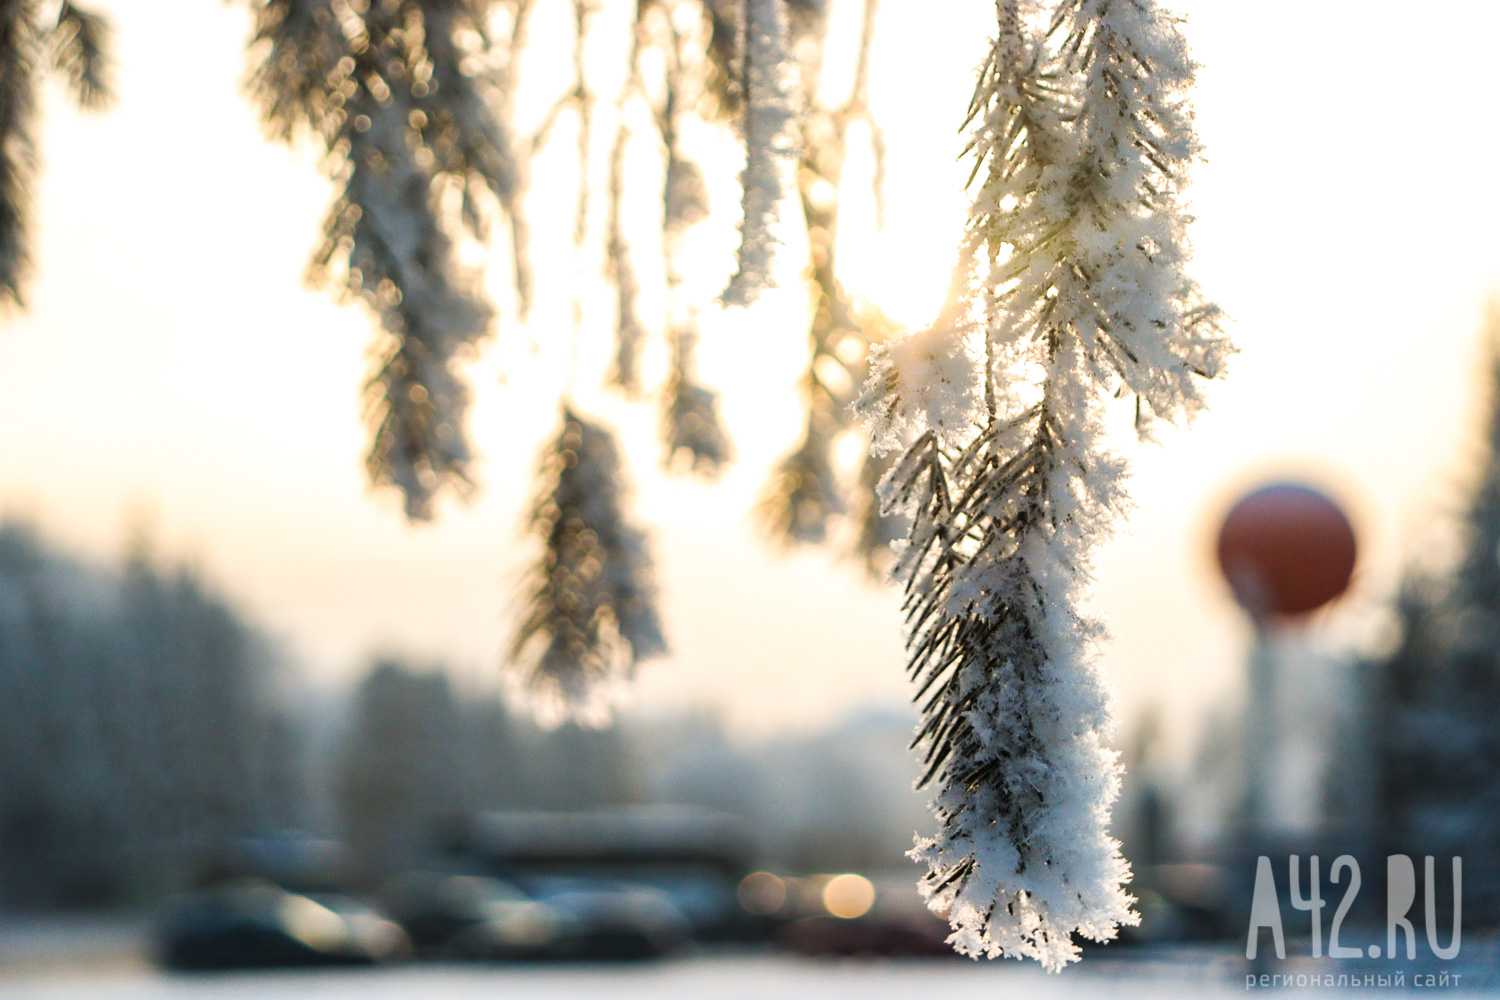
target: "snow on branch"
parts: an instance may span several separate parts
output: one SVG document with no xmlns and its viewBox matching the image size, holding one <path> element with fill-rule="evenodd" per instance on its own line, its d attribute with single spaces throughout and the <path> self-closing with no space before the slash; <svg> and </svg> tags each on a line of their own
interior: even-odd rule
<svg viewBox="0 0 1500 1000">
<path fill-rule="evenodd" d="M 493 208 L 512 209 L 520 169 L 496 108 L 506 104 L 487 68 L 490 0 L 403 0 L 361 5 L 332 0 L 255 0 L 259 58 L 250 83 L 269 133 L 286 141 L 308 132 L 327 148 L 326 169 L 339 188 L 308 271 L 311 279 L 365 302 L 380 320 L 383 334 L 365 397 L 373 437 L 366 466 L 372 483 L 393 486 L 401 493 L 408 519 L 429 520 L 442 491 L 468 495 L 470 452 L 465 424 L 470 392 L 458 368 L 489 331 L 493 311 L 475 276 L 458 265 L 456 243 L 484 237 Z"/>
<path fill-rule="evenodd" d="M 855 401 L 854 413 L 872 429 L 871 451 L 882 455 L 922 432 L 932 430 L 943 443 L 952 447 L 968 437 L 985 416 L 985 405 L 981 366 L 973 350 L 978 331 L 975 324 L 956 318 L 872 349 L 866 385 L 872 388 Z"/>
<path fill-rule="evenodd" d="M 1217 308 L 1204 302 L 1185 270 L 1189 257 L 1179 196 L 1197 149 L 1187 98 L 1195 73 L 1177 22 L 1149 0 L 1066 0 L 1050 7 L 1021 0 L 997 0 L 997 38 L 982 65 L 968 117 L 975 189 L 954 295 L 938 324 L 887 346 L 875 359 L 858 409 L 885 443 L 911 442 L 880 486 L 888 510 L 911 518 L 893 573 L 904 584 L 909 666 L 923 715 L 915 740 L 939 829 L 910 853 L 927 868 L 922 887 L 930 905 L 950 919 L 953 945 L 969 955 L 1032 957 L 1053 971 L 1079 957 L 1075 936 L 1104 941 L 1136 918 L 1125 889 L 1130 869 L 1106 829 L 1119 784 L 1120 764 L 1104 742 L 1112 725 L 1110 696 L 1094 658 L 1105 627 L 1082 612 L 1092 550 L 1126 509 L 1124 462 L 1105 448 L 1102 411 L 1108 397 L 1134 393 L 1142 432 L 1150 417 L 1190 417 L 1202 404 L 1197 380 L 1216 375 L 1228 351 Z"/>
<path fill-rule="evenodd" d="M 742 177 L 743 218 L 737 271 L 721 297 L 727 305 L 750 305 L 771 284 L 776 242 L 772 231 L 783 192 L 785 175 L 794 151 L 793 127 L 797 114 L 793 96 L 793 73 L 788 54 L 788 23 L 783 0 L 744 0 L 745 41 L 743 61 L 746 99 L 743 115 L 746 162 Z"/>
<path fill-rule="evenodd" d="M 542 713 L 600 720 L 607 715 L 613 684 L 629 678 L 638 662 L 667 652 L 657 609 L 651 559 L 643 531 L 627 522 L 622 464 L 613 436 L 603 427 L 565 407 L 561 432 L 544 448 L 538 467 L 542 487 L 530 511 L 529 529 L 542 542 L 542 554 L 526 581 L 525 609 L 511 647 L 511 660 L 522 684 L 534 696 Z"/>
<path fill-rule="evenodd" d="M 851 124 L 858 122 L 868 128 L 875 163 L 874 192 L 878 225 L 883 185 L 883 141 L 878 122 L 869 108 L 868 85 L 878 3 L 864 0 L 849 96 L 840 106 L 818 101 L 829 38 L 829 6 L 817 0 L 793 0 L 787 4 L 791 43 L 798 56 L 802 108 L 797 120 L 796 183 L 808 244 L 804 283 L 812 299 L 808 325 L 809 359 L 802 381 L 807 430 L 800 443 L 776 464 L 755 508 L 758 522 L 771 541 L 786 546 L 823 543 L 831 536 L 839 539 L 838 546 L 876 579 L 882 579 L 891 540 L 905 530 L 899 519 L 883 517 L 875 490 L 885 457 L 869 455 L 869 440 L 857 442 L 867 459 L 857 477 L 846 476 L 834 457 L 852 437 L 866 437 L 854 428 L 849 403 L 866 378 L 873 347 L 894 331 L 894 324 L 869 302 L 857 302 L 844 285 L 836 258 L 844 176 Z"/>
</svg>

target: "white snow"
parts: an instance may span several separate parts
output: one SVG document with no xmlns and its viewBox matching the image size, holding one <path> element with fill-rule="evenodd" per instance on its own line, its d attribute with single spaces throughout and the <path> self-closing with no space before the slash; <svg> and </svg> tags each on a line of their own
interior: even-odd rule
<svg viewBox="0 0 1500 1000">
<path fill-rule="evenodd" d="M 794 147 L 793 124 L 796 117 L 787 47 L 788 26 L 783 0 L 746 0 L 747 37 L 745 45 L 748 81 L 744 127 L 746 162 L 742 177 L 743 217 L 738 269 L 721 297 L 726 304 L 750 305 L 770 286 L 776 243 L 773 226 Z"/>
</svg>

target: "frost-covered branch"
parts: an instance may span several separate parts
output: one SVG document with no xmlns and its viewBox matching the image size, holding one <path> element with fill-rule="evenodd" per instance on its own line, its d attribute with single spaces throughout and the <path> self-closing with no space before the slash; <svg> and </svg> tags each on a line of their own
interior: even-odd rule
<svg viewBox="0 0 1500 1000">
<path fill-rule="evenodd" d="M 718 394 L 697 381 L 694 353 L 698 334 L 695 329 L 684 327 L 671 330 L 673 345 L 672 371 L 663 392 L 662 433 L 666 465 L 669 469 L 678 464 L 679 456 L 684 456 L 687 467 L 703 476 L 716 476 L 732 458 L 732 447 L 718 416 Z"/>
<path fill-rule="evenodd" d="M 518 177 L 516 159 L 496 109 L 505 103 L 488 70 L 490 0 L 399 0 L 365 5 L 336 0 L 259 0 L 255 39 L 261 54 L 250 83 L 269 133 L 286 141 L 306 132 L 325 144 L 328 172 L 339 188 L 309 269 L 310 278 L 365 302 L 379 318 L 383 333 L 365 400 L 373 438 L 366 466 L 372 483 L 396 486 L 413 521 L 431 518 L 437 496 L 446 489 L 465 496 L 470 488 L 466 416 L 470 393 L 458 367 L 489 332 L 492 310 L 477 281 L 456 262 L 455 242 L 485 236 L 489 206 L 511 207 Z"/>
<path fill-rule="evenodd" d="M 113 99 L 110 79 L 112 64 L 109 52 L 110 27 L 105 17 L 65 1 L 58 9 L 55 32 L 52 39 L 52 61 L 55 71 L 62 75 L 79 106 L 88 109 L 103 108 Z"/>
<path fill-rule="evenodd" d="M 24 288 L 31 266 L 30 252 L 31 198 L 38 158 L 35 135 L 37 91 L 43 72 L 49 69 L 61 76 L 79 107 L 86 110 L 100 109 L 110 101 L 108 44 L 110 32 L 106 19 L 68 1 L 57 5 L 36 0 L 8 0 L 0 5 L 0 299 L 24 306 Z"/>
<path fill-rule="evenodd" d="M 528 157 L 518 155 L 515 159 L 515 179 L 505 205 L 510 224 L 513 281 L 517 298 L 517 312 L 522 321 L 526 320 L 530 311 L 534 281 L 530 257 L 530 227 L 523 196 L 529 184 L 530 164 Z M 508 43 L 505 48 L 505 61 L 498 74 L 501 93 L 500 122 L 515 122 L 515 97 L 520 84 L 519 63 L 528 39 L 528 31 L 535 0 L 514 0 Z"/>
<path fill-rule="evenodd" d="M 610 155 L 606 245 L 605 250 L 616 293 L 617 308 L 615 357 L 609 376 L 610 382 L 632 397 L 640 393 L 639 355 L 645 335 L 637 310 L 639 289 L 629 247 L 624 235 L 622 215 L 625 157 L 629 133 L 622 114 Z M 632 52 L 631 63 L 634 68 L 638 57 L 636 52 Z"/>
<path fill-rule="evenodd" d="M 842 179 L 850 124 L 860 121 L 870 128 L 877 162 L 875 186 L 878 207 L 882 180 L 881 134 L 868 106 L 868 84 L 877 2 L 866 0 L 848 100 L 838 107 L 825 107 L 810 99 L 819 90 L 824 50 L 828 43 L 826 7 L 809 6 L 793 11 L 792 36 L 800 55 L 800 85 L 808 103 L 798 120 L 797 187 L 809 244 L 809 261 L 803 277 L 811 297 L 808 328 L 809 362 L 803 381 L 807 431 L 795 450 L 778 462 L 756 508 L 763 528 L 774 541 L 787 545 L 824 542 L 836 519 L 847 515 L 854 521 L 850 553 L 879 579 L 896 519 L 882 516 L 871 471 L 884 459 L 869 455 L 855 483 L 843 485 L 834 467 L 833 450 L 849 428 L 849 405 L 855 389 L 865 380 L 868 349 L 890 332 L 894 325 L 867 303 L 858 309 L 841 280 L 836 262 Z"/>
<path fill-rule="evenodd" d="M 785 546 L 823 542 L 827 537 L 829 522 L 845 510 L 836 472 L 832 462 L 833 441 L 839 429 L 824 407 L 814 407 L 809 411 L 802 441 L 796 449 L 778 462 L 757 503 L 756 516 L 771 540 Z"/>
<path fill-rule="evenodd" d="M 771 284 L 777 238 L 773 232 L 777 207 L 783 194 L 783 180 L 795 147 L 792 128 L 797 115 L 789 60 L 787 15 L 783 0 L 743 0 L 744 34 L 743 66 L 745 103 L 742 115 L 746 163 L 741 177 L 743 218 L 737 271 L 721 297 L 726 304 L 749 305 Z"/>
<path fill-rule="evenodd" d="M 707 186 L 699 166 L 681 149 L 682 116 L 700 99 L 703 83 L 695 71 L 702 67 L 688 59 L 697 39 L 685 34 L 675 22 L 672 7 L 662 11 L 667 67 L 662 106 L 655 115 L 659 136 L 666 155 L 662 201 L 662 247 L 668 299 L 668 333 L 672 354 L 672 369 L 663 390 L 661 430 L 666 468 L 683 467 L 708 478 L 717 475 L 732 458 L 733 448 L 719 414 L 718 393 L 700 382 L 695 355 L 698 340 L 697 309 L 684 293 L 680 264 L 685 233 L 709 214 Z"/>
<path fill-rule="evenodd" d="M 1101 401 L 1115 394 L 1135 393 L 1140 418 L 1189 416 L 1202 405 L 1196 378 L 1215 376 L 1227 350 L 1215 308 L 1202 302 L 1187 274 L 1186 220 L 1177 199 L 1197 147 L 1186 102 L 1194 71 L 1176 21 L 1149 0 L 1068 0 L 1049 13 L 1021 0 L 998 0 L 998 36 L 981 68 L 968 122 L 977 184 L 952 303 L 935 327 L 878 350 L 860 408 L 885 446 L 916 438 L 882 484 L 889 507 L 912 518 L 894 572 L 905 584 L 909 663 L 923 717 L 916 738 L 939 827 L 911 853 L 928 867 L 922 890 L 953 925 L 952 943 L 965 953 L 1032 957 L 1054 970 L 1079 957 L 1074 935 L 1103 941 L 1135 918 L 1124 887 L 1130 872 L 1106 827 L 1120 778 L 1116 755 L 1103 744 L 1111 724 L 1110 697 L 1093 657 L 1105 629 L 1081 611 L 1092 551 L 1125 507 L 1124 463 L 1105 448 Z"/>
<path fill-rule="evenodd" d="M 0 295 L 18 305 L 23 304 L 23 285 L 30 267 L 29 234 L 31 219 L 31 191 L 38 157 L 34 145 L 36 30 L 30 3 L 12 2 L 0 6 Z"/>
<path fill-rule="evenodd" d="M 573 716 L 596 717 L 607 710 L 611 684 L 629 677 L 637 663 L 667 651 L 657 611 L 652 565 L 643 532 L 626 521 L 623 469 L 612 434 L 566 407 L 561 432 L 544 450 L 538 467 L 542 488 L 531 509 L 529 528 L 542 544 L 542 555 L 526 582 L 525 610 L 512 645 L 511 658 L 522 682 L 543 703 L 542 708 Z"/>
</svg>

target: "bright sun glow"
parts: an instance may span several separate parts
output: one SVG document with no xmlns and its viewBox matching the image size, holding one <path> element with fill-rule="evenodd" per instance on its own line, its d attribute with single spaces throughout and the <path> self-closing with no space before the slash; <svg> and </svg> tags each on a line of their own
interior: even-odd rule
<svg viewBox="0 0 1500 1000">
<path fill-rule="evenodd" d="M 946 197 L 913 198 L 896 191 L 896 197 L 887 196 L 883 213 L 879 211 L 874 193 L 875 163 L 868 127 L 857 121 L 851 125 L 848 157 L 845 162 L 841 198 L 843 205 L 837 249 L 839 267 L 851 294 L 872 304 L 908 330 L 929 324 L 939 309 L 948 284 L 964 210 L 963 198 L 949 191 Z"/>
</svg>

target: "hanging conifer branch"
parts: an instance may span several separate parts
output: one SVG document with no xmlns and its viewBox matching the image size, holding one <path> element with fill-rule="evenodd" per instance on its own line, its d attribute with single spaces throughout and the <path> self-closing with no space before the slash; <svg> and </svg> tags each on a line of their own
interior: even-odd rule
<svg viewBox="0 0 1500 1000">
<path fill-rule="evenodd" d="M 910 670 L 923 716 L 916 736 L 940 829 L 911 852 L 927 869 L 922 891 L 953 925 L 952 943 L 965 953 L 1032 957 L 1054 970 L 1079 957 L 1074 934 L 1103 941 L 1135 918 L 1123 888 L 1130 871 L 1106 829 L 1120 768 L 1103 741 L 1111 724 L 1110 699 L 1092 655 L 1104 627 L 1079 611 L 1092 550 L 1124 509 L 1123 463 L 1104 448 L 1100 400 L 1123 391 L 1137 394 L 1147 415 L 1189 416 L 1202 404 L 1195 378 L 1216 375 L 1227 349 L 1216 308 L 1202 303 L 1186 274 L 1185 218 L 1176 200 L 1197 148 L 1185 102 L 1194 74 L 1177 23 L 1148 0 L 1068 0 L 1044 26 L 1030 3 L 997 0 L 998 36 L 981 70 L 968 121 L 978 186 L 959 272 L 978 283 L 932 328 L 878 352 L 861 406 L 883 444 L 918 435 L 882 486 L 890 506 L 913 519 L 894 572 L 904 582 Z M 978 431 L 962 432 L 966 414 Z"/>
<path fill-rule="evenodd" d="M 110 82 L 112 66 L 108 51 L 109 27 L 107 20 L 70 2 L 64 2 L 59 6 L 52 46 L 52 62 L 55 71 L 62 75 L 79 106 L 85 109 L 101 109 L 109 104 L 113 97 Z"/>
<path fill-rule="evenodd" d="M 854 83 L 849 100 L 841 112 L 845 130 L 850 121 L 861 121 L 869 128 L 874 171 L 872 181 L 876 204 L 876 229 L 883 228 L 885 204 L 886 148 L 884 132 L 878 120 L 871 114 L 869 106 L 869 76 L 879 0 L 865 0 L 854 75 Z"/>
<path fill-rule="evenodd" d="M 643 532 L 627 522 L 621 459 L 610 432 L 564 407 L 562 432 L 544 448 L 539 464 L 540 492 L 530 512 L 529 528 L 542 544 L 542 555 L 525 584 L 525 608 L 511 648 L 511 662 L 521 681 L 546 710 L 573 717 L 598 718 L 607 711 L 615 683 L 630 678 L 638 662 L 667 652 L 657 611 L 651 561 Z"/>
<path fill-rule="evenodd" d="M 32 209 L 29 197 L 36 168 L 36 152 L 34 144 L 35 82 L 38 39 L 30 3 L 10 2 L 0 8 L 0 295 L 15 305 L 24 305 L 22 290 L 31 266 L 29 246 Z"/>
<path fill-rule="evenodd" d="M 878 479 L 863 473 L 846 489 L 838 480 L 831 451 L 850 428 L 849 407 L 855 390 L 865 379 L 865 361 L 871 344 L 884 338 L 894 326 L 868 304 L 858 311 L 838 275 L 835 252 L 840 206 L 840 192 L 850 124 L 861 121 L 869 127 L 875 143 L 877 204 L 881 179 L 880 131 L 868 107 L 868 75 L 877 4 L 866 0 L 849 99 L 840 107 L 826 108 L 811 102 L 799 121 L 797 185 L 809 242 L 809 263 L 804 277 L 812 297 L 809 328 L 809 362 L 803 381 L 807 419 L 802 442 L 779 463 L 763 491 L 757 509 L 763 528 L 772 539 L 786 545 L 824 542 L 833 521 L 848 511 L 856 520 L 849 546 L 852 555 L 877 575 L 892 536 L 873 490 Z M 794 21 L 794 36 L 809 54 L 802 60 L 801 89 L 806 95 L 818 92 L 826 33 L 826 11 L 803 11 Z"/>
<path fill-rule="evenodd" d="M 665 447 L 664 464 L 669 468 L 676 466 L 680 456 L 685 456 L 687 468 L 700 475 L 710 477 L 717 475 L 732 457 L 732 448 L 719 420 L 717 409 L 718 394 L 696 382 L 694 353 L 698 334 L 691 327 L 672 330 L 673 363 L 672 371 L 663 393 L 662 435 Z"/>
<path fill-rule="evenodd" d="M 606 255 L 616 292 L 616 341 L 614 358 L 608 380 L 632 398 L 640 395 L 639 355 L 646 335 L 637 311 L 639 288 L 628 245 L 624 237 L 621 213 L 623 190 L 624 157 L 628 133 L 622 120 L 610 156 L 609 206 L 606 242 Z"/>
<path fill-rule="evenodd" d="M 24 307 L 24 288 L 31 269 L 30 244 L 32 209 L 30 201 L 38 160 L 35 136 L 37 89 L 47 68 L 62 77 L 77 105 L 84 110 L 97 110 L 109 103 L 109 24 L 104 18 L 67 1 L 57 6 L 37 0 L 10 0 L 0 5 L 0 300 Z"/>
<path fill-rule="evenodd" d="M 844 512 L 844 501 L 832 459 L 833 443 L 840 429 L 821 407 L 810 409 L 801 444 L 778 463 L 757 501 L 756 516 L 770 540 L 785 547 L 797 544 L 817 544 L 826 540 L 830 522 Z"/>
<path fill-rule="evenodd" d="M 575 35 L 573 50 L 574 88 L 564 100 L 572 107 L 578 118 L 578 159 L 580 176 L 575 213 L 574 245 L 576 251 L 581 249 L 587 238 L 590 203 L 590 170 L 593 133 L 593 110 L 594 98 L 588 83 L 585 59 L 585 51 L 589 19 L 593 9 L 589 0 L 573 0 Z M 575 315 L 578 302 L 575 294 Z"/>
<path fill-rule="evenodd" d="M 488 330 L 492 311 L 474 275 L 457 267 L 457 242 L 485 237 L 487 218 L 473 176 L 485 181 L 510 223 L 518 307 L 524 318 L 530 304 L 529 227 L 525 207 L 531 163 L 562 117 L 577 115 L 580 183 L 574 219 L 575 245 L 582 251 L 588 241 L 593 99 L 582 58 L 591 5 L 574 0 L 573 83 L 550 107 L 535 132 L 512 149 L 501 125 L 511 121 L 534 0 L 371 0 L 253 0 L 260 51 L 251 84 L 270 132 L 283 140 L 307 130 L 328 144 L 330 171 L 345 187 L 310 273 L 375 307 L 387 332 L 366 407 L 376 437 L 368 462 L 371 479 L 400 487 L 412 518 L 430 517 L 438 492 L 470 493 L 470 457 L 462 426 L 469 392 L 455 365 Z M 603 247 L 618 304 L 616 354 L 611 381 L 638 392 L 636 361 L 646 329 L 637 310 L 641 290 L 620 210 L 632 133 L 625 105 L 643 97 L 654 114 L 667 159 L 662 216 L 668 304 L 664 325 L 674 360 L 661 402 L 668 456 L 702 446 L 686 467 L 711 473 L 727 458 L 729 441 L 718 421 L 716 393 L 702 385 L 694 369 L 697 308 L 683 298 L 675 260 L 681 231 L 707 213 L 704 178 L 679 145 L 681 119 L 692 114 L 739 113 L 748 145 L 745 236 L 732 299 L 753 297 L 769 275 L 772 220 L 799 99 L 787 50 L 789 39 L 818 52 L 827 17 L 818 0 L 642 0 L 637 4 L 627 79 L 617 98 L 623 111 L 609 158 L 609 201 Z M 845 429 L 844 405 L 863 374 L 860 337 L 838 330 L 813 334 L 815 375 L 808 376 L 810 408 L 819 410 L 808 446 L 826 451 L 811 464 L 829 468 L 827 450 Z M 861 32 L 856 83 L 847 107 L 820 115 L 837 120 L 841 162 L 843 128 L 854 118 L 869 120 L 865 99 L 874 0 Z M 402 112 L 438 116 L 444 92 L 464 107 L 456 129 L 400 125 Z M 424 253 L 397 272 L 380 235 L 413 232 Z M 665 108 L 642 78 L 642 55 L 653 46 L 666 55 Z M 499 43 L 474 28 L 492 8 L 508 16 L 492 19 Z M 686 7 L 703 12 L 706 41 L 687 27 Z M 418 301 L 406 279 L 416 273 L 425 293 Z M 829 512 L 842 508 L 835 476 Z M 818 275 L 826 288 L 837 282 L 829 266 Z M 442 156 L 434 137 L 448 143 L 455 156 Z M 850 306 L 841 288 L 834 297 L 845 314 Z M 425 205 L 418 190 L 425 177 L 431 197 Z M 689 415 L 697 426 L 690 431 L 675 424 Z M 487 95 L 488 111 L 467 98 Z M 820 528 L 801 532 L 802 537 L 822 537 Z M 476 127 L 483 142 L 466 142 Z M 390 225 L 373 224 L 383 210 Z M 406 150 L 394 139 L 405 129 Z M 457 183 L 467 168 L 472 182 Z M 683 332 L 694 342 L 675 344 Z"/>
<path fill-rule="evenodd" d="M 750 305 L 771 284 L 776 238 L 773 232 L 777 207 L 781 200 L 786 163 L 793 154 L 793 127 L 797 114 L 792 95 L 791 69 L 787 53 L 788 29 L 784 0 L 743 0 L 744 38 L 742 61 L 744 83 L 743 129 L 746 162 L 742 176 L 742 220 L 738 268 L 721 298 L 728 305 Z"/>
<path fill-rule="evenodd" d="M 745 0 L 699 0 L 710 31 L 706 52 L 709 70 L 706 82 L 706 90 L 711 100 L 710 113 L 717 119 L 738 114 L 744 101 L 743 36 L 744 15 L 741 8 Z"/>
<path fill-rule="evenodd" d="M 688 54 L 697 41 L 680 31 L 669 4 L 660 8 L 667 68 L 662 106 L 655 115 L 659 136 L 666 155 L 662 224 L 662 248 L 667 289 L 667 322 L 673 365 L 662 395 L 661 431 L 664 447 L 664 464 L 669 470 L 682 466 L 701 476 L 715 477 L 731 459 L 733 450 L 718 413 L 718 393 L 699 382 L 696 363 L 697 311 L 685 297 L 679 264 L 685 232 L 709 214 L 706 184 L 698 166 L 683 153 L 680 143 L 681 117 L 700 95 Z"/>
<path fill-rule="evenodd" d="M 561 435 L 545 448 L 539 467 L 540 490 L 530 514 L 529 530 L 541 539 L 542 553 L 526 584 L 525 609 L 509 655 L 516 676 L 543 714 L 602 722 L 638 662 L 666 652 L 655 604 L 652 568 L 643 533 L 627 522 L 623 464 L 611 434 L 600 425 L 581 417 L 565 400 Z M 589 85 L 584 56 L 593 8 L 589 0 L 573 0 L 572 87 L 554 102 L 530 143 L 533 154 L 545 142 L 564 111 L 577 115 L 579 187 L 574 204 L 573 237 L 575 262 L 580 268 L 590 232 L 590 169 L 595 95 Z M 619 216 L 626 132 L 622 115 L 611 150 L 605 252 L 623 300 L 632 307 L 621 320 L 632 318 L 635 287 Z M 566 398 L 573 392 L 583 320 L 580 276 L 574 287 Z M 639 33 L 631 54 L 632 67 L 639 55 Z M 634 67 L 626 91 L 639 85 Z"/>
<path fill-rule="evenodd" d="M 888 583 L 890 576 L 892 546 L 907 536 L 909 520 L 901 515 L 885 512 L 878 488 L 893 465 L 895 456 L 887 452 L 878 454 L 868 448 L 861 464 L 849 514 L 855 529 L 848 553 L 862 568 L 868 579 Z"/>
<path fill-rule="evenodd" d="M 517 303 L 518 318 L 523 322 L 528 318 L 532 301 L 534 281 L 530 257 L 530 228 L 523 196 L 530 186 L 530 157 L 517 155 L 515 165 L 515 177 L 505 207 L 510 223 L 513 280 Z M 504 52 L 504 63 L 498 74 L 501 97 L 500 121 L 506 123 L 515 122 L 515 97 L 520 85 L 519 64 L 528 39 L 528 29 L 535 0 L 514 0 L 509 40 Z"/>
<path fill-rule="evenodd" d="M 593 139 L 593 114 L 595 97 L 589 85 L 585 61 L 585 51 L 593 5 L 587 0 L 572 0 L 574 30 L 571 49 L 572 82 L 569 88 L 554 101 L 526 145 L 525 163 L 529 164 L 550 139 L 553 129 L 565 113 L 571 112 L 577 119 L 576 153 L 578 166 L 578 187 L 574 203 L 573 232 L 574 267 L 579 270 L 571 284 L 572 326 L 569 332 L 569 391 L 571 387 L 582 318 L 581 286 L 583 253 L 589 232 L 591 156 Z M 525 175 L 529 184 L 529 170 Z"/>
<path fill-rule="evenodd" d="M 488 33 L 491 0 L 389 0 L 357 5 L 338 0 L 258 0 L 255 43 L 263 52 L 250 81 L 269 133 L 287 141 L 307 131 L 326 145 L 328 173 L 340 187 L 309 269 L 310 279 L 365 302 L 379 319 L 384 333 L 365 398 L 373 439 L 366 466 L 371 482 L 400 490 L 408 519 L 429 520 L 438 495 L 446 490 L 465 497 L 472 489 L 465 422 L 470 390 L 457 368 L 489 330 L 492 310 L 472 275 L 464 273 L 455 259 L 455 240 L 484 237 L 486 204 L 511 205 L 518 174 L 506 132 L 494 111 L 503 101 L 482 67 L 491 58 Z"/>
<path fill-rule="evenodd" d="M 627 103 L 630 99 L 644 96 L 640 61 L 646 27 L 643 22 L 650 5 L 638 3 L 628 63 L 628 75 L 616 108 L 618 121 L 609 161 L 608 209 L 605 253 L 616 293 L 616 340 L 614 360 L 608 377 L 610 382 L 631 397 L 640 395 L 639 354 L 646 335 L 636 310 L 639 288 L 624 231 L 622 216 L 625 158 L 630 133 L 626 119 Z"/>
</svg>

